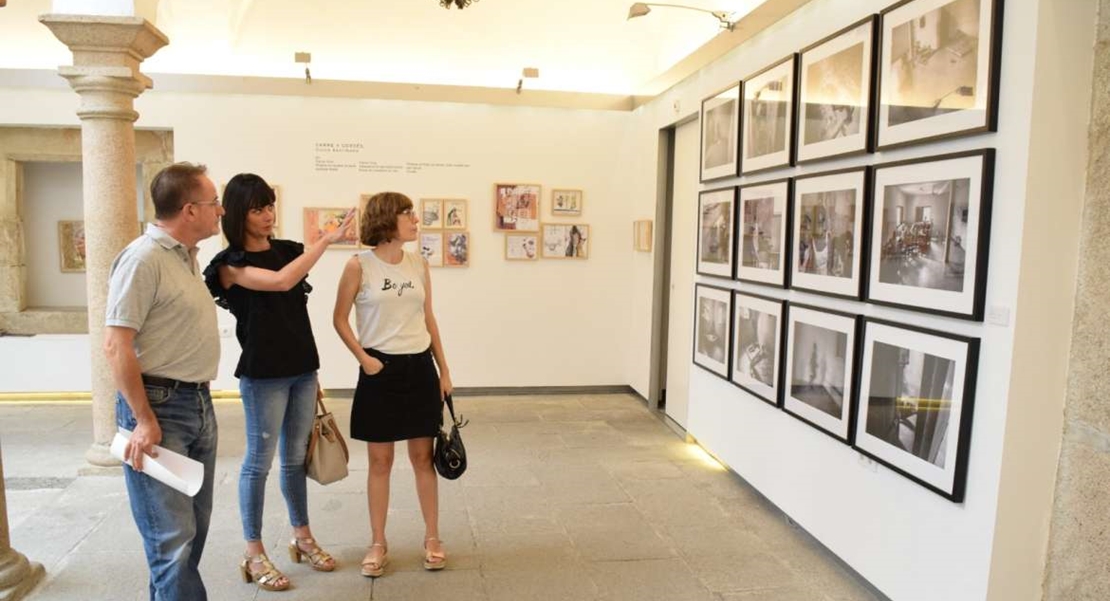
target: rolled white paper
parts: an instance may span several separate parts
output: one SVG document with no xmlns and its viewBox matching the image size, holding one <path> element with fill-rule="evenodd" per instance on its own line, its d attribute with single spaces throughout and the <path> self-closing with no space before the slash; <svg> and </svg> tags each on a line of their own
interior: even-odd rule
<svg viewBox="0 0 1110 601">
<path fill-rule="evenodd" d="M 144 453 L 142 474 L 143 473 L 191 497 L 196 495 L 202 487 L 204 479 L 204 466 L 200 462 L 159 446 L 154 445 L 159 457 L 152 457 Z M 110 451 L 113 456 L 130 466 L 131 462 L 124 457 L 124 450 L 132 432 L 121 428 L 116 434 L 111 444 Z"/>
</svg>

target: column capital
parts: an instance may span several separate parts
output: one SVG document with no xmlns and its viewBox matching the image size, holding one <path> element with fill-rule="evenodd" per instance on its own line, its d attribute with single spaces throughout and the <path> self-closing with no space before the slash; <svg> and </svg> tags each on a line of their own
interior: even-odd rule
<svg viewBox="0 0 1110 601">
<path fill-rule="evenodd" d="M 168 37 L 148 21 L 139 17 L 84 15 L 47 14 L 39 16 L 39 21 L 73 52 L 73 68 L 90 67 L 116 67 L 126 69 L 132 78 L 144 78 L 149 88 L 149 80 L 139 72 L 139 64 L 169 43 Z"/>
</svg>

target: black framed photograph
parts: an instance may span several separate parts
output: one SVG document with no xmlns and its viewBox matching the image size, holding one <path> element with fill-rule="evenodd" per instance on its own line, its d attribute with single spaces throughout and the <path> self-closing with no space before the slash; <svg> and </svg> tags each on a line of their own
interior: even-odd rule
<svg viewBox="0 0 1110 601">
<path fill-rule="evenodd" d="M 782 325 L 785 314 L 785 301 L 738 292 L 734 292 L 733 321 L 733 365 L 731 381 L 742 389 L 773 405 L 778 406 L 780 389 L 782 356 Z"/>
<path fill-rule="evenodd" d="M 874 45 L 878 23 L 877 17 L 872 15 L 801 51 L 799 58 L 799 109 L 797 159 L 799 164 L 817 160 L 866 152 L 870 150 L 874 77 Z"/>
<path fill-rule="evenodd" d="M 863 271 L 865 212 L 869 170 L 864 168 L 801 176 L 794 180 L 792 198 L 792 246 L 790 274 L 790 288 L 833 296 L 857 299 L 861 298 L 864 280 Z"/>
<path fill-rule="evenodd" d="M 739 127 L 740 115 L 740 82 L 708 98 L 702 100 L 700 116 L 701 130 L 701 162 L 700 181 L 704 182 L 715 179 L 736 176 L 738 172 Z"/>
<path fill-rule="evenodd" d="M 978 362 L 979 339 L 868 319 L 864 329 L 854 446 L 857 450 L 952 501 L 961 502 L 964 498 Z"/>
<path fill-rule="evenodd" d="M 850 442 L 852 401 L 855 397 L 856 353 L 862 317 L 791 303 L 788 312 L 786 341 L 783 409 L 792 415 L 843 442 Z"/>
<path fill-rule="evenodd" d="M 729 278 L 732 277 L 734 264 L 733 245 L 736 187 L 722 189 L 702 191 L 699 195 L 697 274 Z"/>
<path fill-rule="evenodd" d="M 792 145 L 794 137 L 795 81 L 796 54 L 791 56 L 753 75 L 742 83 L 743 101 L 741 124 L 741 174 L 749 174 L 792 164 Z"/>
<path fill-rule="evenodd" d="M 730 331 L 732 304 L 732 291 L 725 289 L 696 283 L 694 308 L 695 314 L 693 356 L 693 363 L 727 380 L 730 374 L 729 364 L 731 335 Z"/>
<path fill-rule="evenodd" d="M 878 148 L 882 149 L 931 140 L 996 130 L 1001 50 L 1001 22 L 1002 0 L 902 0 L 881 12 L 881 39 L 879 69 L 879 102 L 876 127 Z"/>
<path fill-rule="evenodd" d="M 738 235 L 736 241 L 738 262 L 736 274 L 738 280 L 785 288 L 788 256 L 788 239 L 789 203 L 791 184 L 790 179 L 785 179 L 739 187 L 738 198 Z"/>
<path fill-rule="evenodd" d="M 866 298 L 871 302 L 909 308 L 930 313 L 978 321 L 983 319 L 989 245 L 994 149 L 975 151 L 880 165 L 873 169 L 870 262 Z"/>
</svg>

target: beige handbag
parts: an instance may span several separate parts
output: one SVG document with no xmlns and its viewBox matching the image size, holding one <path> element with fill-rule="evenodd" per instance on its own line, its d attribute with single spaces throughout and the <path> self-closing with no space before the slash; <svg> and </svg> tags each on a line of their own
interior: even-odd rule
<svg viewBox="0 0 1110 601">
<path fill-rule="evenodd" d="M 338 481 L 349 475 L 347 466 L 349 454 L 345 441 L 339 431 L 332 413 L 327 411 L 321 398 L 317 398 L 318 409 L 310 436 L 306 458 L 306 468 L 308 477 L 324 485 Z"/>
</svg>

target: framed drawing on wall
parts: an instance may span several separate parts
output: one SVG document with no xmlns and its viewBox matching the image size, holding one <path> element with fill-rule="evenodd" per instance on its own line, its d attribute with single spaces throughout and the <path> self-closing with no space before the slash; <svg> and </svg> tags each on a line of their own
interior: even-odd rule
<svg viewBox="0 0 1110 601">
<path fill-rule="evenodd" d="M 740 259 L 735 273 L 738 280 L 783 287 L 786 283 L 789 244 L 787 239 L 791 180 L 785 179 L 739 187 L 738 206 L 739 234 L 736 238 L 736 254 Z"/>
<path fill-rule="evenodd" d="M 874 44 L 878 18 L 870 16 L 803 50 L 799 58 L 799 109 L 797 159 L 799 164 L 821 159 L 867 152 L 870 148 L 870 139 L 873 84 Z"/>
<path fill-rule="evenodd" d="M 462 232 L 448 231 L 444 233 L 444 266 L 449 267 L 469 267 L 470 236 L 468 232 Z"/>
<path fill-rule="evenodd" d="M 467 201 L 464 199 L 442 199 L 443 208 L 444 222 L 443 226 L 445 229 L 460 230 L 466 230 L 469 225 L 467 207 Z"/>
<path fill-rule="evenodd" d="M 864 280 L 862 273 L 864 252 L 862 245 L 867 239 L 864 233 L 865 222 L 864 218 L 869 173 L 867 168 L 861 168 L 803 176 L 795 178 L 792 197 L 792 246 L 790 274 L 790 287 L 826 295 L 857 299 L 861 298 Z"/>
<path fill-rule="evenodd" d="M 544 224 L 542 228 L 541 249 L 541 258 L 548 259 L 587 259 L 589 255 L 590 229 L 589 225 L 583 224 Z"/>
<path fill-rule="evenodd" d="M 700 181 L 704 182 L 715 179 L 736 176 L 738 172 L 738 162 L 740 115 L 740 86 L 739 82 L 702 101 L 700 112 L 701 134 L 701 162 Z"/>
<path fill-rule="evenodd" d="M 694 331 L 693 360 L 695 364 L 724 379 L 729 379 L 730 329 L 732 305 L 732 292 L 727 289 L 696 283 L 694 308 L 695 318 Z"/>
<path fill-rule="evenodd" d="M 73 221 L 58 221 L 58 243 L 60 262 L 60 271 L 67 273 L 86 272 L 86 249 L 84 227 L 84 222 L 80 220 Z"/>
<path fill-rule="evenodd" d="M 583 194 L 582 190 L 572 189 L 552 189 L 551 211 L 553 216 L 574 216 L 581 215 L 583 207 Z"/>
<path fill-rule="evenodd" d="M 506 260 L 515 261 L 534 261 L 538 259 L 539 238 L 538 234 L 532 233 L 507 233 L 504 237 L 505 241 L 504 256 Z"/>
<path fill-rule="evenodd" d="M 315 243 L 325 234 L 334 231 L 340 227 L 349 214 L 356 213 L 357 209 L 350 207 L 346 208 L 303 208 L 303 215 L 304 245 L 309 246 Z M 351 220 L 341 241 L 330 245 L 328 249 L 349 248 L 357 248 L 359 244 L 358 225 L 358 218 Z"/>
<path fill-rule="evenodd" d="M 540 202 L 541 186 L 537 184 L 525 184 L 499 183 L 494 185 L 494 230 L 499 231 L 526 231 L 535 232 L 539 231 Z"/>
<path fill-rule="evenodd" d="M 634 234 L 633 239 L 634 243 L 633 247 L 636 252 L 651 252 L 652 248 L 653 234 L 653 220 L 635 220 L 633 230 Z"/>
<path fill-rule="evenodd" d="M 983 318 L 989 244 L 994 149 L 975 151 L 880 165 L 873 170 L 870 261 L 866 298 L 871 302 L 910 308 L 920 311 L 978 321 Z"/>
<path fill-rule="evenodd" d="M 731 381 L 742 389 L 773 405 L 778 406 L 780 394 L 783 320 L 786 313 L 784 301 L 735 291 L 733 307 L 733 365 Z"/>
<path fill-rule="evenodd" d="M 795 81 L 796 55 L 791 56 L 746 79 L 742 84 L 743 94 L 741 146 L 743 153 L 741 161 L 741 174 L 750 174 L 793 164 L 792 147 L 794 139 Z"/>
<path fill-rule="evenodd" d="M 867 319 L 863 335 L 858 410 L 855 426 L 854 448 L 952 501 L 961 502 L 964 497 L 977 372 L 979 339 Z"/>
<path fill-rule="evenodd" d="M 699 195 L 697 258 L 696 273 L 703 275 L 708 275 L 728 278 L 732 278 L 734 262 L 733 246 L 736 188 L 731 187 L 723 189 L 702 191 Z"/>
<path fill-rule="evenodd" d="M 996 131 L 1001 47 L 1001 0 L 904 0 L 885 9 L 881 15 L 881 38 L 879 70 L 879 104 L 877 112 L 877 140 L 879 149 L 986 131 Z"/>
<path fill-rule="evenodd" d="M 440 267 L 444 266 L 444 237 L 443 232 L 435 231 L 437 232 L 420 232 L 419 237 L 419 250 L 421 255 L 427 262 L 430 267 Z"/>
<path fill-rule="evenodd" d="M 420 199 L 420 224 L 423 229 L 440 229 L 444 227 L 443 210 L 443 201 L 438 199 Z"/>
<path fill-rule="evenodd" d="M 856 351 L 862 319 L 858 316 L 790 303 L 787 324 L 785 366 L 784 410 L 810 425 L 844 442 L 849 442 L 852 404 L 856 387 Z"/>
</svg>

